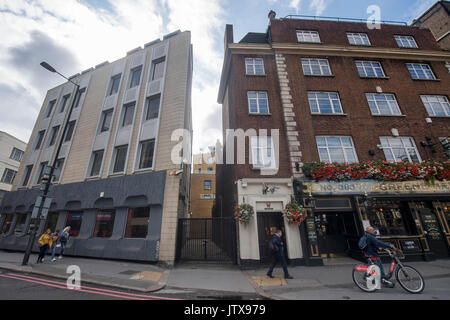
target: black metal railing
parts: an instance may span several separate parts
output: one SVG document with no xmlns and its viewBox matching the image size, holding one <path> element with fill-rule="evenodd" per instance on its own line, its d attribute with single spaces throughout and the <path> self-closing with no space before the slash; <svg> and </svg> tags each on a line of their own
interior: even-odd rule
<svg viewBox="0 0 450 320">
<path fill-rule="evenodd" d="M 288 15 L 282 19 L 298 19 L 311 20 L 315 20 L 319 21 L 322 20 L 327 21 L 348 22 L 367 23 L 368 19 L 349 18 L 333 17 L 321 16 L 299 15 Z M 384 21 L 378 21 L 382 24 L 397 25 L 402 25 L 407 26 L 409 25 L 405 22 L 393 21 L 382 20 Z"/>
</svg>

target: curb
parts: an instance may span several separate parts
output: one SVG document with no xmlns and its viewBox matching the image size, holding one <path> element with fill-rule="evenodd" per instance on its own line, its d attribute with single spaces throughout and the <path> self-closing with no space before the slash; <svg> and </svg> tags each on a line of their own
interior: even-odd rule
<svg viewBox="0 0 450 320">
<path fill-rule="evenodd" d="M 111 283 L 96 280 L 87 278 L 82 280 L 82 282 L 110 287 L 123 289 L 136 291 L 143 292 L 153 292 L 158 291 L 166 287 L 168 278 L 171 271 L 167 270 L 163 272 L 163 273 L 159 282 L 146 288 L 142 288 Z M 30 273 L 47 277 L 67 280 L 67 277 L 56 274 L 49 273 L 32 269 L 32 267 L 14 267 L 6 265 L 0 264 L 0 268 L 12 271 Z"/>
<path fill-rule="evenodd" d="M 251 276 L 246 272 L 243 272 L 243 273 L 247 278 L 250 283 L 255 290 L 257 294 L 264 298 L 271 300 L 287 300 L 283 298 L 278 296 L 272 295 L 271 293 L 267 292 L 260 287 L 256 282 L 252 280 Z"/>
</svg>

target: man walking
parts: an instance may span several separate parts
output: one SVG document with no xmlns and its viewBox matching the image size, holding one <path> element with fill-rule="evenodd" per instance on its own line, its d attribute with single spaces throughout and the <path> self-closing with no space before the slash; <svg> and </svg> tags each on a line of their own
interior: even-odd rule
<svg viewBox="0 0 450 320">
<path fill-rule="evenodd" d="M 271 264 L 267 274 L 268 277 L 273 278 L 272 272 L 278 262 L 280 262 L 282 266 L 284 273 L 284 278 L 287 279 L 293 279 L 293 278 L 289 273 L 287 267 L 287 265 L 284 253 L 284 246 L 283 242 L 281 238 L 282 234 L 282 230 L 277 230 L 270 242 L 269 244 L 272 252 L 273 258 L 272 264 Z"/>
</svg>

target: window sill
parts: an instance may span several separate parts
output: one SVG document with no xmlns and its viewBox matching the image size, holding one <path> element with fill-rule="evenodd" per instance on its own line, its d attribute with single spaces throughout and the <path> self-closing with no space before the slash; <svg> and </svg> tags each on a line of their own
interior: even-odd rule
<svg viewBox="0 0 450 320">
<path fill-rule="evenodd" d="M 322 75 L 308 74 L 304 74 L 305 77 L 323 77 L 321 78 L 325 77 L 334 78 L 335 76 L 334 74 L 328 75 Z"/>
<path fill-rule="evenodd" d="M 248 77 L 265 77 L 268 75 L 266 74 L 244 74 Z"/>
<path fill-rule="evenodd" d="M 388 80 L 391 78 L 389 77 L 376 77 L 364 76 L 360 76 L 361 79 L 377 79 L 384 80 Z"/>
<path fill-rule="evenodd" d="M 249 116 L 270 116 L 273 114 L 269 113 L 265 114 L 257 113 L 249 113 Z"/>
<path fill-rule="evenodd" d="M 390 115 L 376 114 L 372 114 L 372 116 L 377 117 L 405 117 L 407 116 L 402 114 L 398 115 Z"/>
<path fill-rule="evenodd" d="M 85 181 L 89 181 L 98 180 L 101 178 L 100 175 L 96 175 L 98 176 L 90 176 L 85 178 Z"/>
<path fill-rule="evenodd" d="M 347 114 L 343 113 L 342 114 L 336 113 L 329 114 L 321 113 L 311 113 L 312 116 L 347 116 Z"/>
<path fill-rule="evenodd" d="M 439 82 L 442 80 L 440 79 L 424 79 L 412 78 L 413 81 L 428 81 Z"/>
<path fill-rule="evenodd" d="M 429 115 L 430 118 L 450 118 L 450 116 L 443 116 Z"/>
<path fill-rule="evenodd" d="M 148 172 L 152 172 L 155 170 L 152 168 L 144 168 L 142 169 L 136 169 L 132 172 L 135 173 L 141 173 Z"/>
<path fill-rule="evenodd" d="M 125 171 L 122 172 L 113 173 L 109 173 L 108 176 L 108 177 L 112 177 L 125 175 Z"/>
</svg>

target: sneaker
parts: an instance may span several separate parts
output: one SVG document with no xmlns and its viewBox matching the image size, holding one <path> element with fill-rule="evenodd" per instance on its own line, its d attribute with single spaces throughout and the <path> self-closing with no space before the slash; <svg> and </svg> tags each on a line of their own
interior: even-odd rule
<svg viewBox="0 0 450 320">
<path fill-rule="evenodd" d="M 287 275 L 286 277 L 285 275 L 285 279 L 294 279 L 291 275 Z"/>
<path fill-rule="evenodd" d="M 51 260 L 52 262 L 56 261 L 56 258 L 54 258 Z"/>
<path fill-rule="evenodd" d="M 392 282 L 388 280 L 384 279 L 381 280 L 383 281 L 381 281 L 384 286 L 390 288 L 394 288 L 395 284 Z"/>
<path fill-rule="evenodd" d="M 58 258 L 58 259 L 62 259 L 62 258 L 61 254 Z"/>
<path fill-rule="evenodd" d="M 271 274 L 268 274 L 266 275 L 270 278 L 274 278 Z"/>
<path fill-rule="evenodd" d="M 44 257 L 41 261 L 42 262 L 46 261 L 45 260 Z"/>
</svg>

